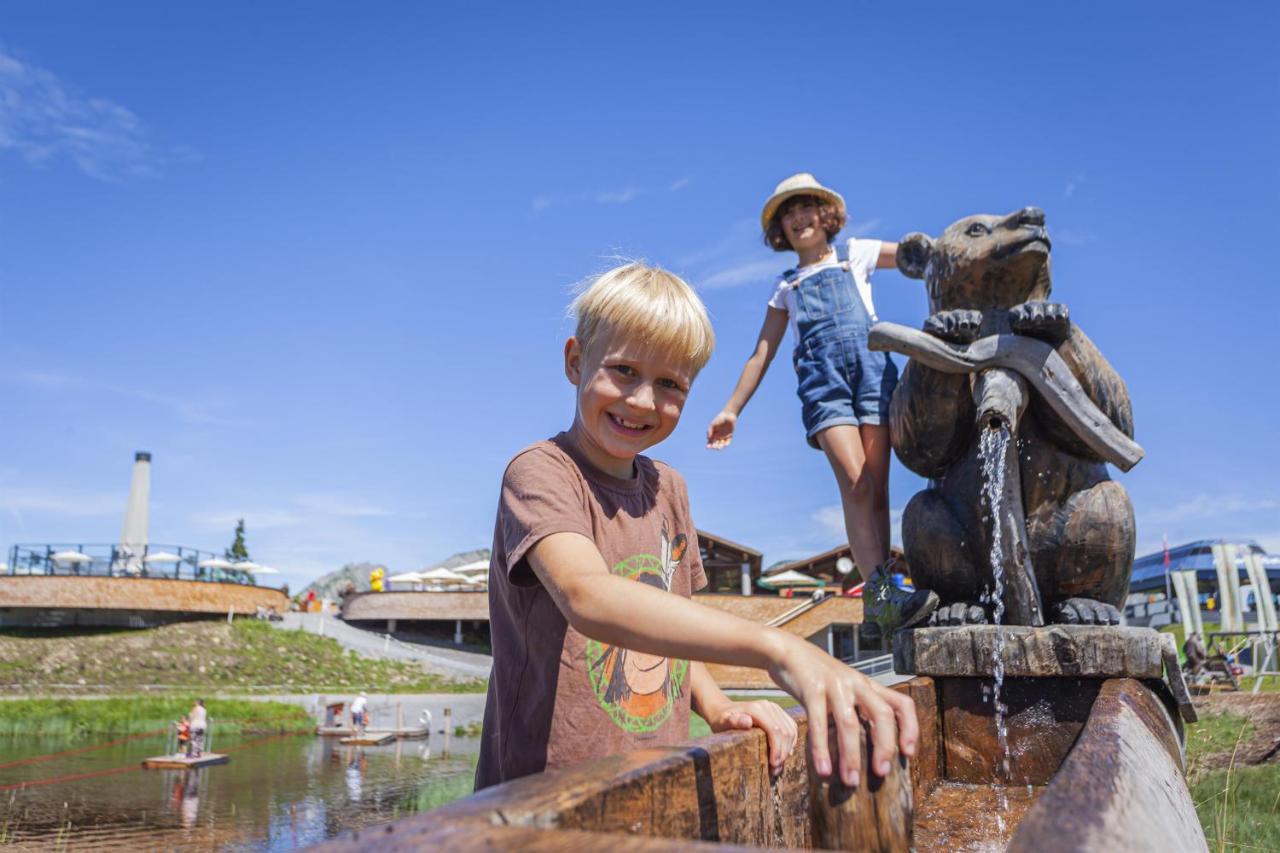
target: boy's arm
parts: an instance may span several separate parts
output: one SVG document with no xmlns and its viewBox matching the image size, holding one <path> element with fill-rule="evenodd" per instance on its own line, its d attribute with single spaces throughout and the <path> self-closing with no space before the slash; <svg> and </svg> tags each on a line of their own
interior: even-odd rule
<svg viewBox="0 0 1280 853">
<path fill-rule="evenodd" d="M 692 709 L 706 721 L 714 733 L 734 729 L 745 730 L 757 727 L 763 730 L 767 739 L 771 772 L 775 775 L 780 773 L 786 760 L 793 751 L 798 735 L 796 723 L 787 712 L 774 702 L 766 700 L 735 701 L 723 693 L 703 663 L 690 661 L 690 677 Z"/>
<path fill-rule="evenodd" d="M 897 267 L 897 260 L 898 242 L 892 242 L 882 241 L 879 254 L 876 265 L 876 269 L 893 268 Z"/>
<path fill-rule="evenodd" d="M 835 721 L 840 755 L 840 778 L 851 788 L 858 784 L 861 771 L 861 717 L 868 725 L 873 745 L 873 772 L 887 775 L 898 747 L 907 756 L 914 754 L 919 729 L 911 699 L 881 686 L 802 639 L 779 630 L 754 623 L 610 573 L 601 554 L 590 539 L 578 533 L 554 533 L 540 540 L 527 553 L 528 562 L 570 624 L 578 631 L 598 641 L 641 652 L 700 661 L 750 666 L 767 670 L 774 682 L 804 706 L 810 721 L 810 746 L 816 771 L 824 777 L 832 772 L 826 721 L 830 716 Z"/>
</svg>

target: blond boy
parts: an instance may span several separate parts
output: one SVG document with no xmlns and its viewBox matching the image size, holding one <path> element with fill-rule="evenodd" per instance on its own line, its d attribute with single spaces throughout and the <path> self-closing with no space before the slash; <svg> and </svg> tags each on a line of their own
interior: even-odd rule
<svg viewBox="0 0 1280 853">
<path fill-rule="evenodd" d="M 816 719 L 834 718 L 838 731 L 841 779 L 856 787 L 861 776 L 860 717 L 871 726 L 873 772 L 886 774 L 897 751 L 912 755 L 919 732 L 911 700 L 880 686 L 798 637 L 697 604 L 689 596 L 706 585 L 684 480 L 674 469 L 640 454 L 674 431 L 694 379 L 710 357 L 715 339 L 703 305 L 683 279 L 659 269 L 635 263 L 616 268 L 597 278 L 575 302 L 576 332 L 564 345 L 565 374 L 577 392 L 571 429 L 523 450 L 510 463 L 503 478 L 490 571 L 490 611 L 494 664 L 487 699 L 476 789 L 592 757 L 687 740 L 691 706 L 717 731 L 758 726 L 767 732 L 771 768 L 776 772 L 796 745 L 795 723 L 772 702 L 732 702 L 715 684 L 701 661 L 763 668 Z M 813 726 L 810 741 L 815 766 L 823 776 L 833 772 L 826 726 Z"/>
</svg>

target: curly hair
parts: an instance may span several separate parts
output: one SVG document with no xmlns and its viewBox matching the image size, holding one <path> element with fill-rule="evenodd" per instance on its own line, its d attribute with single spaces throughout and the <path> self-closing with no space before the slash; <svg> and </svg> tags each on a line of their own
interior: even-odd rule
<svg viewBox="0 0 1280 853">
<path fill-rule="evenodd" d="M 798 195 L 790 198 L 781 204 L 771 220 L 763 238 L 766 245 L 778 252 L 792 251 L 793 248 L 782 227 L 781 221 L 786 212 L 802 202 L 808 202 L 818 206 L 820 222 L 826 233 L 828 242 L 832 241 L 846 223 L 846 215 L 835 205 L 814 195 Z"/>
</svg>

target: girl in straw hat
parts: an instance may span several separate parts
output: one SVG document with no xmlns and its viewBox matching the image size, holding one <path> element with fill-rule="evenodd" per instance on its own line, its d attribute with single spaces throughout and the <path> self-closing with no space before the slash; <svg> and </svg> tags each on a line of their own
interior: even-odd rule
<svg viewBox="0 0 1280 853">
<path fill-rule="evenodd" d="M 858 570 L 866 581 L 863 594 L 865 616 L 886 631 L 922 623 L 937 606 L 937 596 L 929 591 L 904 591 L 893 585 L 889 556 L 888 478 L 889 466 L 888 405 L 899 374 L 887 354 L 867 349 L 867 331 L 875 319 L 869 278 L 876 269 L 896 266 L 897 243 L 852 238 L 839 247 L 833 241 L 847 220 L 842 195 L 822 185 L 809 173 L 798 173 L 781 182 L 765 204 L 760 218 L 766 244 L 778 252 L 795 251 L 798 263 L 779 277 L 756 345 L 727 404 L 708 426 L 708 447 L 721 450 L 731 442 L 739 416 L 764 375 L 789 325 L 796 343 L 793 357 L 808 443 L 825 452 L 839 484 L 847 535 Z M 856 580 L 851 574 L 844 583 L 846 589 Z"/>
</svg>

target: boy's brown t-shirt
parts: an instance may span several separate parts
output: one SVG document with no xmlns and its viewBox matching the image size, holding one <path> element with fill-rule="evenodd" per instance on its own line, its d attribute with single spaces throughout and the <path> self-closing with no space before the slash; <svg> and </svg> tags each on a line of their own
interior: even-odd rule
<svg viewBox="0 0 1280 853">
<path fill-rule="evenodd" d="M 668 465 L 638 455 L 633 479 L 622 480 L 603 473 L 581 457 L 562 434 L 525 449 L 510 462 L 503 479 L 490 566 L 489 597 L 493 667 L 488 690 L 476 789 L 586 759 L 648 746 L 679 743 L 688 739 L 690 704 L 689 662 L 640 653 L 588 639 L 570 626 L 525 559 L 528 550 L 548 534 L 576 532 L 593 540 L 614 575 L 687 597 L 706 585 L 684 479 Z"/>
</svg>

